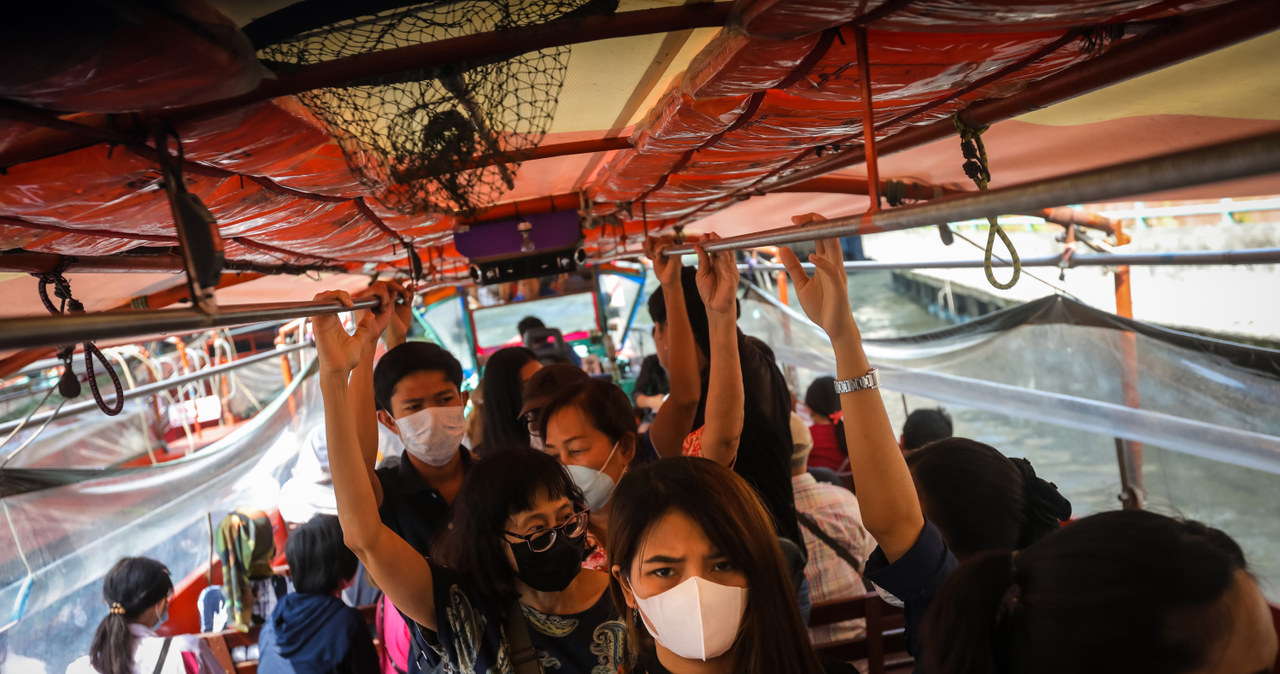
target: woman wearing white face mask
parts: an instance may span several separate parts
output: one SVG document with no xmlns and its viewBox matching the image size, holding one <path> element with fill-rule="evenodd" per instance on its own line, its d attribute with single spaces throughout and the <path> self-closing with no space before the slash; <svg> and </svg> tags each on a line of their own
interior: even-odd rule
<svg viewBox="0 0 1280 674">
<path fill-rule="evenodd" d="M 628 471 L 613 494 L 614 513 L 608 537 L 614 599 L 627 622 L 637 661 L 631 674 L 809 674 L 825 671 L 812 649 L 794 599 L 794 592 L 768 515 L 748 483 L 723 466 L 702 458 L 671 458 Z"/>
<path fill-rule="evenodd" d="M 611 497 L 617 483 L 634 459 L 637 435 L 637 424 L 627 395 L 613 383 L 584 378 L 562 390 L 543 407 L 538 418 L 538 434 L 544 438 L 545 451 L 560 458 L 577 487 L 582 490 L 586 504 L 591 510 L 591 531 L 600 540 L 606 539 L 611 511 Z"/>
</svg>

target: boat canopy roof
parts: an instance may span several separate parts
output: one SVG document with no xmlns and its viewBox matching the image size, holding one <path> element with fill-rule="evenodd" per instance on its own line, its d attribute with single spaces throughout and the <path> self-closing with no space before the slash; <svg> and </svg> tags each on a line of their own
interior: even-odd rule
<svg viewBox="0 0 1280 674">
<path fill-rule="evenodd" d="M 91 311 L 124 303 L 181 286 L 182 262 L 161 159 L 177 164 L 186 189 L 209 208 L 223 240 L 228 271 L 219 301 L 301 299 L 316 291 L 304 274 L 410 274 L 419 260 L 428 281 L 465 278 L 470 250 L 459 250 L 454 234 L 489 223 L 560 211 L 577 212 L 589 260 L 637 252 L 643 235 L 683 228 L 728 236 L 783 227 L 791 214 L 819 210 L 838 217 L 868 209 L 867 92 L 879 148 L 877 189 L 889 206 L 975 189 L 965 173 L 956 127 L 989 128 L 985 138 L 994 188 L 1280 130 L 1280 11 L 1271 0 L 1096 0 L 1068 2 L 1037 0 L 750 0 L 698 3 L 657 0 L 375 3 L 359 15 L 345 3 L 182 0 L 162 9 L 151 3 L 24 3 L 0 47 L 0 84 L 0 272 L 30 272 L 75 255 L 82 271 L 139 271 L 76 284 L 77 295 Z M 1147 198 L 1239 197 L 1280 193 L 1280 176 L 1271 173 Z M 1 275 L 4 316 L 42 313 L 26 274 Z M 319 285 L 361 285 L 355 276 Z M 287 284 L 261 279 L 284 273 Z"/>
</svg>

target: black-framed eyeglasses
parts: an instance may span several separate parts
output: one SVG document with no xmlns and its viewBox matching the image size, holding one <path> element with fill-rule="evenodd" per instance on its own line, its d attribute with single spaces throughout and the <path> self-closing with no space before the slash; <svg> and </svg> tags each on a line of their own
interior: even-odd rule
<svg viewBox="0 0 1280 674">
<path fill-rule="evenodd" d="M 538 430 L 536 422 L 537 418 L 537 411 L 530 411 L 520 418 L 525 425 L 527 430 L 530 435 L 538 435 Z"/>
<path fill-rule="evenodd" d="M 578 538 L 586 532 L 589 521 L 589 509 L 582 509 L 571 516 L 563 523 L 553 527 L 540 529 L 526 535 L 519 534 L 504 530 L 505 534 L 521 540 L 534 552 L 543 552 L 551 548 L 561 533 L 571 539 Z"/>
</svg>

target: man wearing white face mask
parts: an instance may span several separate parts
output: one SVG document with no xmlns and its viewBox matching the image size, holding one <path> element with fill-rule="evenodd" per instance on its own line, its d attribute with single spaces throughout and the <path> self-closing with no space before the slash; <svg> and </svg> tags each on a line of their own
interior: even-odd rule
<svg viewBox="0 0 1280 674">
<path fill-rule="evenodd" d="M 451 504 L 458 494 L 472 458 L 462 443 L 467 427 L 465 416 L 466 394 L 460 390 L 463 379 L 461 363 L 451 354 L 436 344 L 405 341 L 405 331 L 410 320 L 408 294 L 395 283 L 377 283 L 366 292 L 384 299 L 375 315 L 375 330 L 382 332 L 389 350 L 373 366 L 377 339 L 368 340 L 349 379 L 349 396 L 362 458 L 374 492 L 381 520 L 422 555 L 427 556 L 435 539 L 447 525 Z M 395 433 L 405 448 L 397 465 L 374 469 L 378 448 L 378 424 Z M 419 649 L 415 643 L 409 659 L 410 674 L 418 673 Z M 393 300 L 398 295 L 407 301 L 398 305 Z"/>
<path fill-rule="evenodd" d="M 374 329 L 382 334 L 389 349 L 374 365 L 377 339 L 364 342 L 359 362 L 350 375 L 348 387 L 353 417 L 363 462 L 368 473 L 383 522 L 424 556 L 428 554 L 435 536 L 448 523 L 449 507 L 458 493 L 470 461 L 470 454 L 461 444 L 467 428 L 464 413 L 467 397 L 460 389 L 463 378 L 461 363 L 451 354 L 434 343 L 404 341 L 411 298 L 406 290 L 394 283 L 379 282 L 361 294 L 377 296 L 382 300 L 374 315 Z M 405 448 L 398 464 L 375 469 L 379 438 L 378 423 L 395 434 Z"/>
<path fill-rule="evenodd" d="M 453 356 L 437 345 L 420 342 L 407 342 L 387 352 L 378 363 L 373 375 L 374 396 L 377 403 L 376 420 L 397 434 L 405 448 L 398 465 L 375 470 L 375 491 L 382 520 L 421 553 L 427 554 L 436 534 L 446 525 L 450 504 L 457 494 L 471 459 L 462 442 L 467 426 L 464 414 L 465 396 L 459 390 L 462 378 L 461 365 Z"/>
</svg>

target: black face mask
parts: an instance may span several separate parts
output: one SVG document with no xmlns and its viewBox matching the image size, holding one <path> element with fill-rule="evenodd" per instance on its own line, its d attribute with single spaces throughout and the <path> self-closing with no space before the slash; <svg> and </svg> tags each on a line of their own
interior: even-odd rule
<svg viewBox="0 0 1280 674">
<path fill-rule="evenodd" d="M 545 592 L 558 592 L 568 587 L 581 570 L 581 565 L 585 557 L 585 543 L 586 537 L 585 533 L 574 539 L 564 535 L 558 535 L 550 548 L 541 552 L 533 552 L 525 542 L 509 543 L 516 561 L 518 578 L 534 590 Z"/>
</svg>

